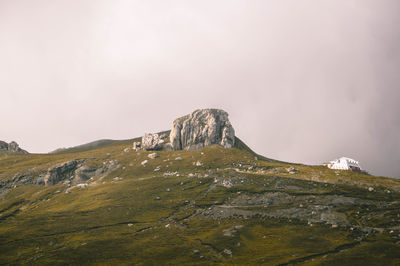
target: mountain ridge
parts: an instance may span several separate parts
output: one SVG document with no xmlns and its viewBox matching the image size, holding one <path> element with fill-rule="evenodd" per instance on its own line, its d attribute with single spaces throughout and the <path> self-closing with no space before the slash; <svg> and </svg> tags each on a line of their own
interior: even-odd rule
<svg viewBox="0 0 400 266">
<path fill-rule="evenodd" d="M 103 264 L 191 264 L 200 265 L 249 264 L 284 265 L 299 263 L 307 265 L 337 265 L 374 264 L 397 265 L 400 261 L 400 180 L 346 171 L 332 170 L 322 166 L 312 166 L 275 161 L 256 154 L 235 135 L 235 147 L 226 148 L 216 143 L 194 150 L 176 150 L 168 149 L 154 150 L 134 149 L 132 142 L 140 142 L 140 138 L 118 141 L 96 141 L 52 154 L 14 154 L 0 157 L 0 264 L 30 264 L 53 265 L 76 264 L 94 265 Z M 168 139 L 163 131 L 160 140 Z"/>
</svg>

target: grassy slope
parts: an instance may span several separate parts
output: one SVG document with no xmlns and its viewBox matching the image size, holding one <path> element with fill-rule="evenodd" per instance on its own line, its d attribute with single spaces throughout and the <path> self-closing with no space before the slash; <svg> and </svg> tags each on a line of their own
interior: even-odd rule
<svg viewBox="0 0 400 266">
<path fill-rule="evenodd" d="M 152 160 L 144 167 L 139 163 L 147 159 L 148 152 L 123 152 L 124 148 L 131 146 L 131 140 L 80 151 L 45 155 L 5 155 L 0 158 L 0 180 L 12 178 L 16 173 L 40 172 L 58 163 L 73 159 L 87 159 L 90 166 L 101 165 L 105 160 L 117 159 L 121 166 L 95 185 L 82 189 L 76 188 L 67 194 L 61 184 L 48 187 L 29 185 L 14 188 L 0 200 L 0 264 L 108 264 L 130 263 L 147 264 L 208 264 L 212 263 L 243 264 L 276 264 L 302 262 L 310 264 L 380 264 L 395 265 L 400 263 L 400 247 L 388 232 L 372 234 L 361 243 L 355 241 L 357 233 L 346 228 L 332 228 L 328 225 L 316 224 L 311 227 L 305 221 L 256 217 L 244 219 L 240 217 L 214 220 L 195 215 L 197 210 L 227 203 L 239 194 L 252 195 L 269 191 L 290 191 L 289 186 L 299 186 L 303 194 L 337 194 L 355 196 L 367 200 L 398 202 L 400 198 L 398 193 L 386 194 L 385 190 L 399 188 L 400 181 L 348 172 L 337 172 L 321 167 L 295 165 L 299 174 L 289 174 L 285 169 L 289 164 L 270 160 L 254 160 L 254 153 L 247 149 L 224 149 L 218 146 L 212 146 L 200 151 L 160 151 L 160 157 Z M 233 177 L 244 178 L 245 184 L 239 187 L 210 189 L 216 178 Z M 231 171 L 233 161 L 274 169 L 267 173 Z M 223 231 L 238 225 L 243 226 L 229 237 L 225 236 Z M 390 224 L 391 215 L 397 214 L 398 203 L 393 210 L 384 210 Z M 162 176 L 166 172 L 179 171 L 179 176 Z M 384 222 L 371 220 L 370 225 L 378 227 Z M 352 217 L 354 210 L 343 209 L 343 213 Z M 199 160 L 204 165 L 197 167 L 194 163 Z M 321 182 L 335 184 L 326 188 Z M 372 193 L 366 189 L 371 186 L 376 190 Z M 367 221 L 354 219 L 354 224 Z M 153 172 L 158 165 L 161 172 Z M 178 156 L 184 159 L 180 161 L 174 160 Z M 284 185 L 280 189 L 274 182 Z M 113 181 L 118 176 L 123 180 Z M 190 174 L 200 174 L 193 178 Z M 365 211 L 361 205 L 359 211 Z"/>
</svg>

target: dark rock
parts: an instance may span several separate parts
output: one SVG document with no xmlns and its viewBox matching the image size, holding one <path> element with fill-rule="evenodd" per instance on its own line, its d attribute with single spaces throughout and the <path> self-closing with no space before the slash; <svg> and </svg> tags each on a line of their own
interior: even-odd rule
<svg viewBox="0 0 400 266">
<path fill-rule="evenodd" d="M 59 164 L 52 168 L 48 169 L 48 172 L 44 178 L 44 181 L 45 185 L 54 185 L 57 183 L 73 176 L 75 171 L 78 167 L 79 161 L 75 160 L 71 160 L 73 161 L 70 161 Z"/>
<path fill-rule="evenodd" d="M 28 154 L 28 152 L 20 148 L 18 144 L 14 141 L 13 141 L 9 143 L 3 142 L 5 141 L 0 141 L 0 150 L 7 151 L 14 153 L 17 153 Z"/>
</svg>

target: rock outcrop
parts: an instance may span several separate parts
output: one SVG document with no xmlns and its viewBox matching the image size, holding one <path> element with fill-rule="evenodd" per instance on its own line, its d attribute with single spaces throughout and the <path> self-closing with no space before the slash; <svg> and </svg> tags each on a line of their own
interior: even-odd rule
<svg viewBox="0 0 400 266">
<path fill-rule="evenodd" d="M 174 150 L 196 150 L 214 144 L 220 144 L 226 148 L 230 148 L 234 147 L 235 135 L 234 129 L 228 119 L 228 113 L 222 110 L 214 109 L 203 109 L 194 111 L 193 113 L 177 119 L 173 123 L 173 127 L 170 134 L 170 142 Z"/>
<path fill-rule="evenodd" d="M 161 150 L 164 142 L 164 140 L 162 140 L 158 134 L 146 133 L 145 134 L 142 138 L 142 140 L 141 147 L 145 150 Z"/>
<path fill-rule="evenodd" d="M 165 139 L 169 136 L 165 133 L 159 134 L 147 133 L 145 133 L 145 134 L 142 138 L 141 144 L 140 142 L 135 142 L 133 143 L 133 147 L 136 151 L 140 149 L 147 150 L 145 151 L 166 150 L 172 150 L 172 147 L 170 143 L 167 143 L 167 139 Z"/>
<path fill-rule="evenodd" d="M 28 154 L 28 152 L 20 148 L 18 144 L 14 141 L 13 141 L 9 143 L 3 142 L 5 141 L 0 141 L 0 150 L 16 153 L 19 153 Z"/>
<path fill-rule="evenodd" d="M 102 166 L 96 167 L 91 167 L 87 166 L 85 160 L 72 160 L 56 165 L 48 170 L 46 175 L 44 175 L 43 182 L 46 186 L 50 185 L 54 185 L 61 182 L 65 182 L 70 185 L 75 185 L 86 181 L 93 177 L 100 176 L 110 172 L 118 167 L 118 162 L 114 160 L 103 162 Z"/>
<path fill-rule="evenodd" d="M 54 167 L 49 169 L 48 172 L 44 178 L 44 181 L 45 185 L 54 185 L 63 180 L 68 178 L 73 177 L 74 173 L 77 168 L 77 167 L 80 162 L 76 160 L 72 160 L 64 163 L 59 164 Z"/>
</svg>

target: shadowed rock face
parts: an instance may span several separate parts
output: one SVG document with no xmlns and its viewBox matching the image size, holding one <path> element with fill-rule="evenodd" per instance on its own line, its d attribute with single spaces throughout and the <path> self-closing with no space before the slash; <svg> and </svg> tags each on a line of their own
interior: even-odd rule
<svg viewBox="0 0 400 266">
<path fill-rule="evenodd" d="M 228 118 L 228 113 L 222 110 L 214 109 L 204 109 L 195 111 L 191 114 L 177 119 L 173 122 L 173 127 L 170 134 L 170 141 L 174 150 L 196 150 L 214 144 L 219 144 L 227 148 L 232 148 L 234 145 L 235 135 L 234 130 Z"/>
<path fill-rule="evenodd" d="M 39 184 L 43 184 L 47 186 L 56 184 L 61 182 L 65 182 L 69 185 L 75 185 L 80 183 L 85 182 L 91 178 L 103 175 L 112 171 L 118 167 L 118 162 L 115 160 L 105 161 L 101 166 L 97 167 L 90 167 L 85 164 L 86 160 L 74 160 L 58 164 L 53 167 L 48 169 L 47 174 L 43 176 L 43 181 L 40 180 L 35 183 Z"/>
<path fill-rule="evenodd" d="M 0 150 L 3 150 L 16 153 L 20 153 L 27 154 L 28 152 L 20 148 L 18 144 L 17 143 L 13 141 L 9 143 L 3 142 L 5 141 L 0 141 Z"/>
<path fill-rule="evenodd" d="M 54 185 L 61 181 L 68 178 L 73 175 L 73 174 L 77 167 L 79 163 L 79 161 L 74 160 L 72 161 L 67 162 L 57 165 L 50 169 L 49 169 L 47 174 L 44 178 L 44 181 L 45 185 Z"/>
</svg>

